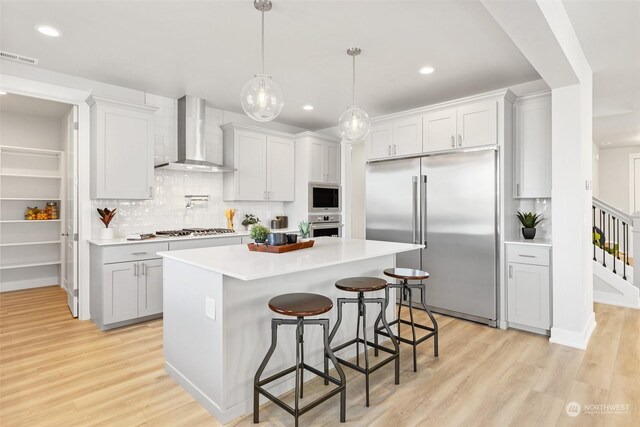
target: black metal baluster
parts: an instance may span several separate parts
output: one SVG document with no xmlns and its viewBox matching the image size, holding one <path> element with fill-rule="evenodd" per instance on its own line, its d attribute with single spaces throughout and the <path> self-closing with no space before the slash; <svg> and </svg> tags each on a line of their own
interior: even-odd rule
<svg viewBox="0 0 640 427">
<path fill-rule="evenodd" d="M 627 253 L 627 238 L 628 240 L 627 233 L 627 224 L 623 222 L 623 246 L 624 250 L 623 255 L 623 279 L 626 280 L 626 267 L 627 261 L 626 263 Z"/>
<path fill-rule="evenodd" d="M 593 257 L 593 261 L 596 261 L 596 242 L 595 232 L 596 222 L 595 224 L 596 206 L 592 206 L 592 229 Z"/>
<path fill-rule="evenodd" d="M 615 216 L 612 217 L 613 225 L 613 234 L 611 235 L 613 240 L 612 254 L 613 258 L 613 273 L 616 273 L 616 254 L 617 250 L 616 249 L 617 242 L 616 235 L 617 237 L 616 228 L 616 222 L 617 220 Z"/>
<path fill-rule="evenodd" d="M 601 228 L 602 238 L 600 243 L 602 247 L 603 268 L 604 267 L 606 267 L 605 244 L 606 246 L 606 234 L 605 230 L 606 226 L 606 213 L 601 211 Z M 603 227 L 603 223 L 604 221 L 604 225 Z"/>
</svg>

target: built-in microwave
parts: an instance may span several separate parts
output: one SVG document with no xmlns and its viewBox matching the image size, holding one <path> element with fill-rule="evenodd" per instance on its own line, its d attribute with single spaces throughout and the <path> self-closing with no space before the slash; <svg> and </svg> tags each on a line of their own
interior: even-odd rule
<svg viewBox="0 0 640 427">
<path fill-rule="evenodd" d="M 309 212 L 341 212 L 341 190 L 340 185 L 335 184 L 317 183 L 309 183 Z"/>
</svg>

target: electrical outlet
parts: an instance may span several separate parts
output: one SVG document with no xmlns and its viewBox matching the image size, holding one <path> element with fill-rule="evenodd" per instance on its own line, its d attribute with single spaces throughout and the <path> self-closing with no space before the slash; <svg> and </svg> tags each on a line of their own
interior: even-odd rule
<svg viewBox="0 0 640 427">
<path fill-rule="evenodd" d="M 211 298 L 207 297 L 206 296 L 205 303 L 205 312 L 206 316 L 213 320 L 217 319 L 216 318 L 216 309 L 215 300 Z"/>
</svg>

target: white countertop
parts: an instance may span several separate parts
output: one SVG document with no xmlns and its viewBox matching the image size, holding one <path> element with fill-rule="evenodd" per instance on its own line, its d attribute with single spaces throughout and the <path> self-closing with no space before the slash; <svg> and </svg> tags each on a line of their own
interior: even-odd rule
<svg viewBox="0 0 640 427">
<path fill-rule="evenodd" d="M 228 276 L 247 281 L 352 262 L 414 250 L 424 247 L 420 245 L 369 240 L 324 237 L 315 239 L 314 247 L 280 254 L 249 251 L 247 245 L 236 245 L 220 247 L 182 250 L 158 253 L 160 256 L 219 273 Z M 380 266 L 386 268 L 391 266 Z"/>
<path fill-rule="evenodd" d="M 544 246 L 552 247 L 552 241 L 549 239 L 539 238 L 529 239 L 525 239 L 521 237 L 520 238 L 512 239 L 505 240 L 505 244 L 529 245 Z"/>
<path fill-rule="evenodd" d="M 87 241 L 91 244 L 98 246 L 122 245 L 161 242 L 166 242 L 186 240 L 194 240 L 218 238 L 243 237 L 250 235 L 248 230 L 241 230 L 234 233 L 227 233 L 215 235 L 193 236 L 187 236 L 165 237 L 160 236 L 153 238 L 142 240 L 127 240 L 125 237 L 106 240 L 96 239 L 90 239 Z M 272 229 L 272 232 L 277 233 L 298 233 L 298 228 L 287 228 L 285 229 Z"/>
</svg>

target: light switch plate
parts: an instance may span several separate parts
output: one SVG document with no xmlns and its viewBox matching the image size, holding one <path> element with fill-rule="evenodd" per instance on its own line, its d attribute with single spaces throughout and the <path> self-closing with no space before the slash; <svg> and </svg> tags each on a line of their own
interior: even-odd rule
<svg viewBox="0 0 640 427">
<path fill-rule="evenodd" d="M 205 303 L 205 313 L 207 317 L 213 320 L 217 319 L 216 318 L 216 309 L 215 300 L 211 298 L 207 297 L 206 296 Z"/>
</svg>

